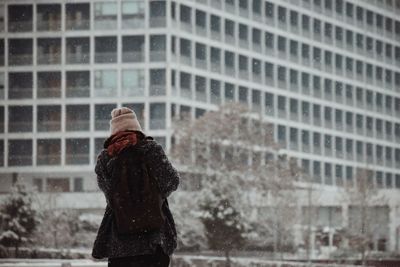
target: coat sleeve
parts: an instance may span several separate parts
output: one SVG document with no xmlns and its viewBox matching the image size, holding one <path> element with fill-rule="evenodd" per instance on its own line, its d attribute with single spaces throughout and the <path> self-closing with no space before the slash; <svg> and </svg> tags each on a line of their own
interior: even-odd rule
<svg viewBox="0 0 400 267">
<path fill-rule="evenodd" d="M 98 156 L 95 168 L 95 172 L 97 176 L 97 183 L 99 187 L 104 193 L 107 196 L 109 193 L 111 188 L 110 177 L 107 177 L 106 163 L 105 159 L 106 155 L 106 150 L 103 150 Z"/>
<path fill-rule="evenodd" d="M 172 165 L 165 153 L 161 145 L 158 144 L 154 141 L 150 141 L 150 145 L 149 149 L 145 155 L 146 163 L 147 166 L 152 175 L 154 176 L 158 183 L 161 194 L 163 198 L 167 198 L 171 193 L 177 189 L 179 184 L 180 178 L 178 173 L 176 169 Z"/>
</svg>

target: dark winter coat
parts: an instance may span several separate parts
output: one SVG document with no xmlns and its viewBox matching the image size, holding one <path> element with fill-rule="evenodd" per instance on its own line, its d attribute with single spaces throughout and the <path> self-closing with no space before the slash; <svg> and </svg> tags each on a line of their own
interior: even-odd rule
<svg viewBox="0 0 400 267">
<path fill-rule="evenodd" d="M 165 223 L 159 231 L 149 233 L 122 235 L 118 234 L 110 205 L 111 183 L 112 178 L 108 174 L 112 172 L 116 157 L 110 157 L 105 149 L 103 149 L 97 159 L 97 163 L 95 169 L 99 188 L 104 192 L 107 202 L 104 216 L 98 231 L 96 239 L 93 247 L 92 256 L 98 259 L 133 256 L 147 254 L 152 254 L 156 251 L 157 245 L 161 245 L 166 254 L 171 255 L 177 246 L 177 237 L 175 225 L 173 218 L 168 206 L 168 202 L 164 201 L 162 209 L 166 218 Z M 153 140 L 150 140 L 124 149 L 131 149 L 133 153 L 139 153 L 144 159 L 149 169 L 154 175 L 158 183 L 162 196 L 166 198 L 177 189 L 179 182 L 179 176 L 177 171 L 170 163 L 161 146 Z M 109 146 L 110 138 L 104 142 L 104 148 Z M 137 174 L 140 175 L 140 170 Z"/>
</svg>

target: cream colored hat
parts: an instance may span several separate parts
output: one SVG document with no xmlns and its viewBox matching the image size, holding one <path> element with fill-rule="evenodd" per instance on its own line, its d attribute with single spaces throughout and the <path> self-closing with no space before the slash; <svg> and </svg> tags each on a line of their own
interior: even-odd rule
<svg viewBox="0 0 400 267">
<path fill-rule="evenodd" d="M 116 108 L 111 111 L 110 129 L 111 135 L 112 135 L 120 131 L 132 130 L 139 131 L 143 133 L 142 129 L 136 115 L 134 111 L 126 107 L 121 107 L 123 108 Z"/>
</svg>

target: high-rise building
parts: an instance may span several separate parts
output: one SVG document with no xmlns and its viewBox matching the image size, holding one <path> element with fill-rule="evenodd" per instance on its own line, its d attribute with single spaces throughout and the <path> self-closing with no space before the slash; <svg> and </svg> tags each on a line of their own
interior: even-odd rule
<svg viewBox="0 0 400 267">
<path fill-rule="evenodd" d="M 16 179 L 23 179 L 41 192 L 60 191 L 66 205 L 89 208 L 99 207 L 96 179 L 93 171 L 97 154 L 109 132 L 110 111 L 115 107 L 128 106 L 135 110 L 146 133 L 153 136 L 168 149 L 171 145 L 171 122 L 173 117 L 189 111 L 193 119 L 223 103 L 235 101 L 248 105 L 253 111 L 262 113 L 274 126 L 274 137 L 286 153 L 296 157 L 303 168 L 330 195 L 336 187 L 354 184 L 356 169 L 367 167 L 374 171 L 368 179 L 379 189 L 385 190 L 390 199 L 388 209 L 380 208 L 377 217 L 388 217 L 389 223 L 383 235 L 392 250 L 400 241 L 399 195 L 400 183 L 400 1 L 390 0 L 267 0 L 126 0 L 118 1 L 96 0 L 4 0 L 0 5 L 0 190 L 6 193 Z M 342 214 L 352 211 L 330 201 L 320 206 L 319 213 L 325 224 L 335 226 L 343 224 Z M 85 199 L 80 205 L 75 202 L 78 197 Z"/>
</svg>

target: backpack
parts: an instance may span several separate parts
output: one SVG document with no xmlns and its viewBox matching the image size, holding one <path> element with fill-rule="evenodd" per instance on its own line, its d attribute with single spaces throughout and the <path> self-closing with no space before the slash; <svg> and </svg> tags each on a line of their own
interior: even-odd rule
<svg viewBox="0 0 400 267">
<path fill-rule="evenodd" d="M 164 215 L 162 211 L 162 207 L 164 200 L 161 196 L 157 182 L 148 167 L 144 161 L 142 156 L 137 153 L 136 145 L 126 147 L 116 156 L 115 163 L 112 174 L 113 185 L 110 203 L 116 225 L 118 234 L 132 234 L 145 233 L 159 230 L 164 223 L 165 219 Z"/>
</svg>

